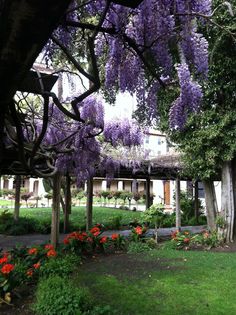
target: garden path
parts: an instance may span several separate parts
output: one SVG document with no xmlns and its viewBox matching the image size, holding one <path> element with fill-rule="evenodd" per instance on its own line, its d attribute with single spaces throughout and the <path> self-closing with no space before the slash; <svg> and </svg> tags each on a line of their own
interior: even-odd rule
<svg viewBox="0 0 236 315">
<path fill-rule="evenodd" d="M 31 234 L 15 236 L 3 235 L 0 234 L 0 248 L 4 249 L 5 250 L 12 248 L 17 245 L 23 245 L 27 246 L 38 245 L 45 243 L 50 242 L 50 234 Z M 173 228 L 160 228 L 158 233 L 160 238 L 165 238 L 170 237 L 172 232 L 176 230 L 175 227 L 171 227 Z M 207 229 L 207 226 L 186 226 L 182 228 L 182 230 L 186 230 L 191 232 L 192 233 L 197 233 L 202 232 L 202 231 Z M 131 232 L 131 230 L 113 230 L 111 231 L 105 231 L 104 230 L 103 235 L 110 236 L 115 233 L 117 233 L 127 237 Z M 149 229 L 147 233 L 147 235 L 151 237 L 154 233 L 154 229 Z M 60 234 L 59 238 L 61 243 L 65 237 L 65 234 Z"/>
</svg>

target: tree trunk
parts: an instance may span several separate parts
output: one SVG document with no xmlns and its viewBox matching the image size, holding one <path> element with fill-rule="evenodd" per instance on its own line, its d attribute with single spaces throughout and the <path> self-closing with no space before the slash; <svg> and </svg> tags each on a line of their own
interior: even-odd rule
<svg viewBox="0 0 236 315">
<path fill-rule="evenodd" d="M 64 220 L 64 233 L 67 233 L 69 229 L 69 216 L 71 212 L 71 180 L 69 175 L 66 176 L 65 194 L 65 203 Z"/>
<path fill-rule="evenodd" d="M 235 218 L 234 213 L 235 209 L 234 192 L 233 176 L 232 163 L 231 161 L 228 161 L 223 164 L 221 173 L 222 175 L 221 179 L 222 183 L 221 196 L 221 214 L 225 219 L 226 224 L 225 237 L 226 242 L 232 242 L 234 237 L 234 222 Z"/>
<path fill-rule="evenodd" d="M 233 180 L 233 184 L 234 200 L 234 218 L 233 222 L 234 220 L 233 233 L 233 238 L 235 242 L 236 236 L 236 159 L 235 157 L 232 161 L 232 166 Z"/>
<path fill-rule="evenodd" d="M 216 230 L 216 217 L 218 210 L 217 202 L 215 192 L 214 184 L 212 180 L 204 180 L 203 182 L 205 193 L 206 212 L 207 216 L 207 222 L 209 230 L 212 231 Z"/>
<path fill-rule="evenodd" d="M 60 198 L 61 180 L 61 176 L 60 174 L 56 174 L 53 178 L 53 195 L 52 214 L 51 234 L 51 243 L 55 248 L 58 244 L 59 240 L 59 234 L 60 214 Z"/>
<path fill-rule="evenodd" d="M 176 204 L 176 229 L 179 230 L 181 229 L 181 217 L 180 200 L 180 182 L 179 178 L 176 178 L 175 183 L 175 188 Z"/>
<path fill-rule="evenodd" d="M 87 180 L 87 194 L 86 211 L 86 229 L 87 231 L 91 228 L 92 224 L 92 215 L 93 197 L 93 178 L 91 178 Z"/>
<path fill-rule="evenodd" d="M 16 175 L 15 178 L 15 198 L 14 215 L 14 220 L 17 222 L 19 219 L 20 207 L 20 195 L 21 181 L 21 177 L 20 175 Z"/>
</svg>

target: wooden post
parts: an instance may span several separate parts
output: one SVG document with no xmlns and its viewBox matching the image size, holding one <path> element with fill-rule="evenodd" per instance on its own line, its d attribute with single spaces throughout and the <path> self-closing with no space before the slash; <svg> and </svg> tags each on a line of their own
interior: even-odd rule
<svg viewBox="0 0 236 315">
<path fill-rule="evenodd" d="M 51 243 L 55 248 L 58 244 L 59 240 L 59 233 L 60 213 L 60 200 L 61 180 L 61 176 L 60 174 L 56 174 L 53 178 L 53 195 L 52 214 L 51 233 Z"/>
<path fill-rule="evenodd" d="M 180 200 L 180 179 L 178 178 L 176 178 L 175 183 L 175 188 L 176 204 L 176 229 L 179 230 L 181 229 L 181 217 Z"/>
<path fill-rule="evenodd" d="M 87 231 L 91 228 L 92 224 L 92 215 L 93 197 L 93 179 L 92 177 L 87 180 L 87 193 L 86 210 L 86 229 Z"/>
<path fill-rule="evenodd" d="M 147 178 L 146 181 L 146 210 L 151 206 L 150 193 L 150 178 Z"/>
<path fill-rule="evenodd" d="M 195 181 L 194 186 L 194 212 L 196 221 L 198 224 L 199 212 L 199 201 L 198 186 L 198 181 Z"/>
<path fill-rule="evenodd" d="M 209 230 L 213 231 L 216 230 L 216 215 L 218 211 L 217 201 L 216 198 L 214 184 L 212 180 L 204 180 L 203 182 L 205 194 L 206 211 L 207 217 L 207 222 Z"/>
<path fill-rule="evenodd" d="M 65 201 L 64 218 L 64 233 L 67 233 L 69 228 L 69 215 L 71 212 L 71 179 L 69 175 L 67 173 L 66 177 L 65 190 Z"/>
<path fill-rule="evenodd" d="M 14 214 L 14 220 L 17 222 L 19 219 L 20 207 L 20 195 L 21 181 L 21 177 L 20 175 L 16 175 L 15 178 L 15 197 Z"/>
</svg>

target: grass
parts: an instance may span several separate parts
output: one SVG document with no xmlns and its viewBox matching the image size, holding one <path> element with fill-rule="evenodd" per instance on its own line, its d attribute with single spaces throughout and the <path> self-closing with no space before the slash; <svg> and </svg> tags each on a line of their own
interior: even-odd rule
<svg viewBox="0 0 236 315">
<path fill-rule="evenodd" d="M 14 200 L 2 200 L 4 199 L 0 200 L 0 207 L 12 207 L 14 204 Z"/>
<path fill-rule="evenodd" d="M 165 315 L 186 315 L 190 314 L 197 315 L 216 315 L 225 314 L 232 315 L 236 314 L 235 286 L 236 278 L 236 253 L 191 252 L 181 251 L 162 249 L 164 250 L 154 250 L 145 254 L 119 255 L 111 257 L 100 258 L 96 261 L 87 263 L 80 267 L 76 276 L 75 283 L 89 287 L 97 303 L 107 305 L 111 305 L 112 309 L 117 310 L 117 314 L 128 315 L 140 315 L 147 314 L 154 315 L 158 314 Z"/>
<path fill-rule="evenodd" d="M 121 224 L 128 224 L 135 219 L 139 220 L 141 213 L 113 208 L 97 207 L 93 207 L 93 224 L 100 223 L 108 225 L 112 222 L 112 220 L 118 216 L 121 216 Z M 51 208 L 20 208 L 20 217 L 26 217 L 35 219 L 39 221 L 46 221 L 51 220 Z M 76 228 L 80 228 L 85 226 L 85 207 L 72 207 L 72 213 L 70 217 L 71 222 Z M 63 212 L 61 211 L 60 217 L 63 218 Z M 11 208 L 9 211 L 10 212 L 14 211 Z M 3 210 L 0 210 L 0 214 L 1 212 Z"/>
</svg>

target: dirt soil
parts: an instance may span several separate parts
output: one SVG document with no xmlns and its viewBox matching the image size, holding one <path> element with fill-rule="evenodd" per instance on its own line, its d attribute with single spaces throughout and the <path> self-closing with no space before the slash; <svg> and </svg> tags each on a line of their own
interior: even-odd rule
<svg viewBox="0 0 236 315">
<path fill-rule="evenodd" d="M 13 303 L 15 304 L 10 305 L 4 304 L 0 305 L 0 314 L 3 315 L 34 315 L 34 314 L 30 307 L 33 302 L 34 298 L 34 292 L 35 288 L 33 287 L 26 287 L 20 292 L 18 297 L 13 297 Z"/>
<path fill-rule="evenodd" d="M 86 273 L 96 274 L 95 273 L 103 274 L 107 276 L 114 276 L 119 279 L 122 280 L 129 278 L 129 281 L 140 279 L 144 277 L 149 274 L 153 271 L 158 270 L 175 270 L 183 267 L 170 264 L 177 259 L 166 259 L 158 258 L 151 260 L 144 261 L 143 254 L 135 254 L 135 255 L 123 253 L 117 253 L 119 254 L 105 255 L 98 255 L 88 259 L 81 267 L 80 271 L 83 273 L 83 269 L 86 269 Z M 99 262 L 99 268 L 97 267 Z"/>
<path fill-rule="evenodd" d="M 236 242 L 232 242 L 234 243 L 225 244 L 222 246 L 216 247 L 218 248 L 212 248 L 211 251 L 218 252 L 226 252 L 224 253 L 232 252 L 236 252 Z"/>
</svg>

